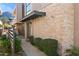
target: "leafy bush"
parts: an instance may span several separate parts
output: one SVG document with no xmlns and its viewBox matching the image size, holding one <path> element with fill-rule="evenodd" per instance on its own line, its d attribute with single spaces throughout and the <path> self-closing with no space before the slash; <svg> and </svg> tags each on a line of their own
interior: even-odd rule
<svg viewBox="0 0 79 59">
<path fill-rule="evenodd" d="M 57 51 L 58 47 L 58 41 L 55 39 L 51 39 L 49 38 L 45 39 L 39 38 L 41 37 L 35 38 L 32 36 L 31 38 L 30 36 L 30 41 L 33 45 L 37 46 L 40 50 L 47 54 L 47 55 L 52 56 L 58 55 Z"/>
<path fill-rule="evenodd" d="M 38 47 L 40 47 L 40 43 L 42 39 L 42 38 L 39 37 L 34 39 L 34 44 Z"/>
<path fill-rule="evenodd" d="M 10 50 L 11 46 L 10 41 L 8 39 L 4 39 L 6 40 L 3 40 L 2 45 L 4 49 L 5 53 L 7 53 L 11 54 L 11 48 Z"/>
<path fill-rule="evenodd" d="M 34 36 L 29 36 L 29 38 L 28 36 L 29 40 L 31 43 L 32 44 L 34 45 Z"/>
<path fill-rule="evenodd" d="M 2 49 L 1 47 L 2 51 L 3 54 L 7 53 L 8 55 L 11 54 L 11 48 L 10 50 L 11 46 L 9 39 L 5 37 L 7 36 L 3 35 L 2 36 L 0 39 Z"/>
<path fill-rule="evenodd" d="M 6 38 L 7 40 L 6 35 L 2 35 L 0 38 L 0 40 L 6 40 Z"/>
<path fill-rule="evenodd" d="M 58 41 L 57 40 L 48 38 L 49 39 L 44 39 L 42 43 L 42 47 L 44 52 L 48 55 L 50 56 L 54 55 L 58 55 L 57 51 L 58 47 Z"/>
<path fill-rule="evenodd" d="M 8 53 L 6 54 L 11 55 L 11 43 L 9 39 L 5 36 L 2 36 L 0 39 L 0 43 L 2 47 L 1 49 L 3 49 L 2 53 L 5 53 L 3 54 Z M 20 41 L 19 37 L 16 36 L 15 41 L 15 53 L 19 52 L 20 50 L 21 52 L 21 39 Z"/>
<path fill-rule="evenodd" d="M 15 39 L 15 51 L 16 53 L 20 51 L 21 49 L 21 41 L 17 36 Z"/>
<path fill-rule="evenodd" d="M 71 48 L 73 49 L 67 49 L 66 52 L 66 54 L 67 52 L 69 56 L 79 56 L 79 48 L 75 47 Z"/>
</svg>

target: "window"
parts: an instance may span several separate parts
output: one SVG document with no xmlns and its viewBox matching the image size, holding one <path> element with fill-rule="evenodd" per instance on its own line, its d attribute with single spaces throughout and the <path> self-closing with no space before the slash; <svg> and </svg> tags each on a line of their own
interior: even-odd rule
<svg viewBox="0 0 79 59">
<path fill-rule="evenodd" d="M 31 4 L 30 3 L 26 3 L 25 6 L 25 15 L 28 15 L 30 13 L 31 9 Z"/>
</svg>

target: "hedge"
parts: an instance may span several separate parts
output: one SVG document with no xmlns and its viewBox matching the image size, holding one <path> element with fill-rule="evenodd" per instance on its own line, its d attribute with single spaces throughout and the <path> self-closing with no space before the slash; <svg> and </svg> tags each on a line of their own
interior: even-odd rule
<svg viewBox="0 0 79 59">
<path fill-rule="evenodd" d="M 34 36 L 30 36 L 28 37 L 30 42 L 31 42 L 32 45 L 34 45 Z"/>
<path fill-rule="evenodd" d="M 41 43 L 42 38 L 38 38 L 40 37 L 34 39 L 34 44 L 39 47 L 40 45 L 40 41 Z"/>
<path fill-rule="evenodd" d="M 58 45 L 58 41 L 57 40 L 48 38 L 49 39 L 44 39 L 42 44 L 42 48 L 45 53 L 50 56 L 55 55 L 59 55 L 57 53 Z"/>
<path fill-rule="evenodd" d="M 16 53 L 20 51 L 21 51 L 21 39 L 18 37 L 16 37 L 15 40 L 15 51 Z"/>
<path fill-rule="evenodd" d="M 36 46 L 42 51 L 48 55 L 51 56 L 57 56 L 58 55 L 57 51 L 58 47 L 58 41 L 56 39 L 52 39 L 48 38 L 47 39 L 43 39 L 39 37 L 35 38 L 32 36 L 30 37 L 29 37 L 31 44 L 35 45 Z"/>
</svg>

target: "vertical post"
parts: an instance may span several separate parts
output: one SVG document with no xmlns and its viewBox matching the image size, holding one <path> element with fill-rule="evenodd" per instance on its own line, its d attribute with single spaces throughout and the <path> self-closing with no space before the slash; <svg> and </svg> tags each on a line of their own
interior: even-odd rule
<svg viewBox="0 0 79 59">
<path fill-rule="evenodd" d="M 27 42 L 27 25 L 26 21 L 24 25 L 25 27 L 24 26 L 25 31 L 25 39 Z"/>
<path fill-rule="evenodd" d="M 12 45 L 11 49 L 12 47 L 12 56 L 14 56 L 14 41 L 13 39 Z"/>
<path fill-rule="evenodd" d="M 7 30 L 9 31 L 8 34 L 10 40 L 11 46 L 11 52 L 13 57 L 15 54 L 15 34 L 14 27 L 11 27 L 13 28 Z"/>
<path fill-rule="evenodd" d="M 14 57 L 15 53 L 15 34 L 14 27 L 12 27 L 13 29 L 13 34 L 12 45 L 12 54 Z"/>
</svg>

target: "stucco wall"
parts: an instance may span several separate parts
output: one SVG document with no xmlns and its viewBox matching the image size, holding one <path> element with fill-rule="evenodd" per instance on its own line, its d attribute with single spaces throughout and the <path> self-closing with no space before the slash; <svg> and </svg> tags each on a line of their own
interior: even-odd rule
<svg viewBox="0 0 79 59">
<path fill-rule="evenodd" d="M 44 17 L 42 17 L 32 20 L 32 24 L 31 29 L 32 35 L 36 36 L 34 37 L 48 38 L 56 38 L 59 42 L 59 53 L 63 55 L 66 55 L 64 53 L 66 49 L 71 47 L 72 44 L 73 46 L 73 39 L 74 35 L 73 37 L 74 29 L 74 4 L 49 4 L 48 6 L 40 10 L 41 11 L 42 11 L 46 12 L 46 16 Z"/>
</svg>

